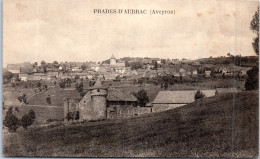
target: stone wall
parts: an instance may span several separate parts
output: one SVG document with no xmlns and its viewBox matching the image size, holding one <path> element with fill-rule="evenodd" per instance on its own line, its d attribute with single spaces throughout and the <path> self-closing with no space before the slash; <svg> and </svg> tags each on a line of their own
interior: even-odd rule
<svg viewBox="0 0 260 159">
<path fill-rule="evenodd" d="M 176 108 L 182 106 L 187 105 L 185 104 L 153 104 L 152 111 L 153 112 L 159 112 L 167 110 Z"/>
<path fill-rule="evenodd" d="M 151 113 L 152 111 L 152 107 L 144 107 L 128 105 L 109 105 L 111 106 L 107 107 L 107 118 L 127 118 L 140 115 L 142 114 Z"/>
</svg>

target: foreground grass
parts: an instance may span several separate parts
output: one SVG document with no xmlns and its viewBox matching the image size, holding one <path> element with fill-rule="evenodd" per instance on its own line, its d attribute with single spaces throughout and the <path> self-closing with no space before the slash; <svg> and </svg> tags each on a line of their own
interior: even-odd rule
<svg viewBox="0 0 260 159">
<path fill-rule="evenodd" d="M 8 134 L 3 137 L 3 152 L 5 156 L 39 156 L 46 157 L 53 156 L 66 157 L 70 156 L 77 157 L 244 157 L 256 157 L 258 154 L 258 92 L 242 92 L 237 94 L 227 94 L 197 101 L 186 106 L 163 112 L 151 114 L 135 118 L 116 120 L 110 120 L 58 127 L 42 130 L 31 131 L 18 134 Z"/>
</svg>

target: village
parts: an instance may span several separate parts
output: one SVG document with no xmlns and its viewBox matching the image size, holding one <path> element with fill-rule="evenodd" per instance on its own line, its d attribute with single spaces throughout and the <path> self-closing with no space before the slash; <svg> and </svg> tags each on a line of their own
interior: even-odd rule
<svg viewBox="0 0 260 159">
<path fill-rule="evenodd" d="M 247 78 L 247 71 L 251 69 L 258 59 L 253 56 L 249 57 L 232 56 L 228 57 L 208 58 L 196 60 L 179 59 L 139 58 L 127 58 L 117 59 L 113 54 L 109 59 L 100 63 L 90 62 L 71 62 L 59 63 L 55 61 L 52 63 L 46 63 L 43 61 L 39 65 L 36 63 L 9 64 L 4 73 L 4 96 L 3 105 L 5 112 L 11 107 L 20 118 L 30 110 L 34 110 L 36 114 L 36 119 L 33 125 L 51 124 L 56 122 L 94 121 L 113 118 L 127 118 L 155 112 L 159 112 L 179 107 L 191 103 L 197 99 L 193 98 L 198 91 L 202 93 L 204 97 L 211 97 L 220 93 L 237 92 L 245 90 L 244 85 Z"/>
</svg>

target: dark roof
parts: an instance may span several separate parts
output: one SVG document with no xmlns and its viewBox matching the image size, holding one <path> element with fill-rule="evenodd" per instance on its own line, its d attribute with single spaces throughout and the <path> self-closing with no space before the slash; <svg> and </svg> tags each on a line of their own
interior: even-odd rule
<svg viewBox="0 0 260 159">
<path fill-rule="evenodd" d="M 110 101 L 130 101 L 134 102 L 138 100 L 132 95 L 133 94 L 123 92 L 123 91 L 117 89 L 111 88 L 108 89 L 108 93 L 107 100 Z"/>
<path fill-rule="evenodd" d="M 183 104 L 190 103 L 194 101 L 194 97 L 197 90 L 186 90 L 182 91 L 160 91 L 153 102 L 151 103 L 156 104 Z M 205 97 L 210 97 L 215 95 L 215 90 L 201 90 L 205 95 Z"/>
</svg>

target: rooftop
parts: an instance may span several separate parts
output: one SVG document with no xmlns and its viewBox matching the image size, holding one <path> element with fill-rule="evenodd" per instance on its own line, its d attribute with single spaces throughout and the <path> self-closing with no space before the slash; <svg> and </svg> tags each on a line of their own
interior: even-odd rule
<svg viewBox="0 0 260 159">
<path fill-rule="evenodd" d="M 110 88 L 108 89 L 108 93 L 107 100 L 110 101 L 133 101 L 133 102 L 138 100 L 132 95 L 133 94 L 123 92 L 123 91 L 116 89 L 112 88 Z"/>
<path fill-rule="evenodd" d="M 151 103 L 156 104 L 183 104 L 190 103 L 194 101 L 194 97 L 197 90 L 186 90 L 182 91 L 160 91 L 153 102 Z M 215 90 L 201 90 L 205 95 L 205 97 L 210 97 L 215 95 Z"/>
</svg>

